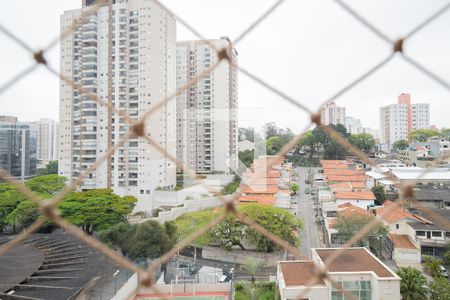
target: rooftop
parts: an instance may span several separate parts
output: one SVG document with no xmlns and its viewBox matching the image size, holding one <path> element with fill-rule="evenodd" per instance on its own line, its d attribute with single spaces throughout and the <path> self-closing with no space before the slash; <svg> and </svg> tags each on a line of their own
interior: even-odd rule
<svg viewBox="0 0 450 300">
<path fill-rule="evenodd" d="M 335 195 L 336 199 L 349 199 L 368 200 L 375 200 L 375 196 L 374 196 L 373 192 L 369 191 L 355 191 L 353 192 L 336 192 Z"/>
<path fill-rule="evenodd" d="M 402 219 L 410 219 L 422 223 L 431 223 L 427 220 L 409 212 L 401 206 L 398 206 L 394 208 L 390 207 L 395 204 L 391 200 L 387 200 L 383 203 L 383 207 L 375 208 L 376 215 L 380 216 L 384 220 L 389 223 L 393 223 L 397 222 Z"/>
<path fill-rule="evenodd" d="M 282 272 L 284 281 L 286 286 L 300 286 L 309 284 L 320 285 L 324 285 L 325 283 L 322 279 L 316 278 L 315 267 L 314 262 L 310 261 L 288 261 L 284 262 L 280 262 L 281 272 Z M 312 283 L 311 280 L 315 280 Z"/>
<path fill-rule="evenodd" d="M 445 186 L 437 186 L 435 185 L 431 186 L 421 185 L 423 186 L 418 186 L 415 190 L 415 199 L 421 201 L 419 200 L 436 201 L 450 201 L 450 191 L 449 187 Z"/>
<path fill-rule="evenodd" d="M 368 272 L 372 271 L 379 277 L 387 278 L 388 277 L 396 277 L 396 275 L 386 266 L 377 259 L 365 248 L 327 248 L 323 249 L 313 249 L 319 256 L 321 260 L 325 262 L 329 256 L 336 251 L 342 251 L 341 253 L 328 267 L 329 272 Z"/>
<path fill-rule="evenodd" d="M 389 239 L 393 242 L 394 246 L 394 248 L 411 249 L 418 249 L 416 246 L 410 239 L 407 234 L 389 234 Z"/>
<path fill-rule="evenodd" d="M 239 198 L 238 196 L 238 201 L 240 204 L 251 203 L 255 203 L 269 205 L 274 205 L 275 203 L 275 199 L 274 197 L 256 196 L 240 196 Z"/>
<path fill-rule="evenodd" d="M 401 180 L 415 180 L 419 178 L 423 181 L 424 180 L 450 180 L 450 170 L 446 168 L 436 169 L 432 170 L 428 170 L 424 168 L 410 167 L 404 168 L 392 168 L 392 174 L 396 177 Z"/>
<path fill-rule="evenodd" d="M 364 174 L 364 170 L 360 169 L 359 170 L 341 169 L 324 169 L 324 173 L 326 176 L 331 175 L 337 175 L 346 176 L 359 175 Z"/>
<path fill-rule="evenodd" d="M 348 162 L 344 160 L 320 160 L 320 162 L 321 166 L 325 169 L 347 169 L 348 167 Z"/>
<path fill-rule="evenodd" d="M 361 216 L 370 216 L 371 214 L 366 210 L 360 207 L 353 205 L 352 204 L 347 202 L 347 203 L 342 204 L 338 205 L 339 213 L 339 214 L 344 216 L 347 217 L 352 216 L 356 214 Z"/>
<path fill-rule="evenodd" d="M 440 230 L 450 232 L 450 210 L 444 209 L 440 209 L 424 207 L 416 207 L 411 211 L 415 211 L 413 212 L 418 215 L 418 217 L 424 218 L 430 221 Z"/>
<path fill-rule="evenodd" d="M 352 175 L 348 176 L 336 175 L 328 175 L 326 176 L 328 181 L 345 182 L 358 182 L 365 181 L 367 178 L 367 176 L 363 175 Z"/>
<path fill-rule="evenodd" d="M 351 190 L 355 188 L 359 189 L 367 187 L 366 186 L 364 182 L 353 181 L 355 182 L 339 182 L 334 184 L 330 184 L 329 187 L 333 189 L 349 189 Z"/>
</svg>

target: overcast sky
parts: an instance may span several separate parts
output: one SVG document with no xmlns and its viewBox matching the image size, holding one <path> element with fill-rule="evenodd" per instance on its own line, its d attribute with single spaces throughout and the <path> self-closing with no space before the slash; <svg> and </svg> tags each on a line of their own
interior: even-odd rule
<svg viewBox="0 0 450 300">
<path fill-rule="evenodd" d="M 332 0 L 286 0 L 275 12 L 236 46 L 240 65 L 315 111 L 320 104 L 371 67 L 389 55 L 391 47 L 363 26 Z M 400 57 L 395 57 L 390 63 L 355 88 L 336 99 L 337 103 L 346 107 L 347 115 L 362 119 L 363 126 L 379 128 L 379 107 L 396 101 L 399 93 L 411 93 L 413 102 L 428 102 L 431 106 L 431 123 L 441 127 L 450 127 L 450 92 L 409 65 Z M 168 7 L 181 16 L 207 38 L 216 38 L 226 35 L 233 39 L 276 1 L 273 0 L 162 0 Z M 79 8 L 82 0 L 16 0 L 1 2 L 0 23 L 35 48 L 43 47 L 59 34 L 59 16 L 64 10 Z M 58 119 L 59 83 L 57 78 L 41 68 L 0 96 L 0 114 L 15 115 L 24 121 L 45 117 Z M 306 126 L 309 120 L 306 114 L 240 73 L 239 78 L 239 109 L 240 126 L 257 126 L 272 121 L 283 127 L 289 127 L 295 131 L 300 131 Z M 345 1 L 391 38 L 395 39 L 407 33 L 419 23 L 448 2 L 443 0 L 376 0 L 366 1 Z M 450 10 L 405 43 L 405 52 L 446 80 L 450 82 Z M 30 55 L 5 36 L 0 33 L 0 85 L 33 62 Z M 181 25 L 177 24 L 178 41 L 196 38 Z M 59 67 L 59 48 L 55 48 L 46 55 L 52 66 Z"/>
</svg>

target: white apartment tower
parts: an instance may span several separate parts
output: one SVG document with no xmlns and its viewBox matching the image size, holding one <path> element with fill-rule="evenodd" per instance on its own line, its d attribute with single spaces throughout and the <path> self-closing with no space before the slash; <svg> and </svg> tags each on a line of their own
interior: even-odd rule
<svg viewBox="0 0 450 300">
<path fill-rule="evenodd" d="M 81 21 L 73 34 L 63 37 L 61 41 L 61 73 L 91 92 L 97 94 L 100 99 L 111 104 L 134 120 L 138 120 L 146 110 L 158 105 L 161 100 L 175 92 L 176 86 L 176 27 L 174 17 L 152 0 L 111 0 L 108 5 L 103 6 L 93 15 L 87 14 Z M 125 119 L 104 106 L 100 105 L 62 80 L 60 86 L 60 132 L 59 173 L 68 178 L 72 182 L 127 133 L 129 128 Z M 132 195 L 142 199 L 147 198 L 156 187 L 174 187 L 176 180 L 176 167 L 166 154 L 162 153 L 141 139 L 130 139 L 84 180 L 81 189 L 112 188 L 118 195 Z M 175 157 L 176 126 L 176 100 L 166 102 L 146 119 L 145 127 L 146 133 L 171 155 Z M 61 31 L 67 30 L 95 0 L 84 0 L 82 9 L 67 11 L 61 16 Z"/>
<path fill-rule="evenodd" d="M 380 119 L 381 143 L 389 146 L 399 140 L 408 140 L 411 132 L 415 130 L 430 128 L 430 109 L 429 104 L 422 103 L 420 104 L 411 104 L 410 94 L 402 94 L 398 96 L 398 103 L 385 106 L 380 108 Z"/>
<path fill-rule="evenodd" d="M 197 173 L 210 173 L 214 171 L 229 173 L 237 169 L 238 152 L 237 147 L 237 68 L 224 59 L 213 72 L 205 76 L 194 85 L 177 97 L 177 159 Z M 237 53 L 228 38 L 224 38 L 205 41 L 185 41 L 177 43 L 177 87 L 181 87 L 200 74 L 218 62 L 218 57 L 216 49 L 227 49 L 231 59 L 237 64 Z"/>
<path fill-rule="evenodd" d="M 345 113 L 345 107 L 337 106 L 335 102 L 333 101 L 324 105 L 321 109 L 321 123 L 325 125 L 333 124 L 334 125 L 341 124 L 345 126 L 346 122 Z"/>
<path fill-rule="evenodd" d="M 58 123 L 51 119 L 41 119 L 34 123 L 36 127 L 37 133 L 37 159 L 41 165 L 45 165 L 52 160 L 58 160 Z"/>
</svg>

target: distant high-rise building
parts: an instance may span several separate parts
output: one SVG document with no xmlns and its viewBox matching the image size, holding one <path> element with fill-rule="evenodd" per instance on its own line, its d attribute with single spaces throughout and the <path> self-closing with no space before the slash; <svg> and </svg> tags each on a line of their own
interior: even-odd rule
<svg viewBox="0 0 450 300">
<path fill-rule="evenodd" d="M 391 145 L 398 140 L 408 140 L 410 133 L 415 130 L 430 128 L 430 111 L 429 104 L 411 104 L 410 98 L 410 94 L 401 94 L 398 98 L 398 103 L 385 106 L 380 108 L 380 116 L 381 144 Z"/>
<path fill-rule="evenodd" d="M 176 183 L 176 166 L 168 157 L 176 155 L 176 101 L 167 101 L 160 105 L 161 101 L 176 91 L 176 26 L 174 16 L 153 1 L 147 0 L 117 0 L 108 1 L 109 5 L 101 6 L 95 14 L 87 13 L 71 35 L 64 36 L 61 41 L 60 68 L 62 74 L 79 84 L 86 90 L 97 94 L 100 99 L 109 103 L 136 122 L 149 109 L 156 108 L 146 119 L 145 126 L 146 132 L 166 153 L 162 153 L 144 140 L 135 138 L 129 140 L 107 160 L 88 175 L 81 185 L 80 189 L 111 188 L 119 195 L 132 195 L 145 200 L 157 187 L 166 188 L 174 187 Z M 84 171 L 94 164 L 96 160 L 117 143 L 128 133 L 129 127 L 125 119 L 105 106 L 101 105 L 66 82 L 60 82 L 59 174 L 66 176 L 71 183 Z M 81 17 L 95 1 L 84 0 L 82 9 L 66 11 L 61 17 L 61 32 L 71 28 L 74 21 Z"/>
<path fill-rule="evenodd" d="M 210 173 L 214 171 L 229 173 L 236 170 L 238 158 L 237 140 L 237 71 L 235 67 L 224 59 L 215 70 L 201 79 L 193 86 L 177 97 L 177 159 L 182 162 L 197 173 Z M 218 62 L 219 59 L 215 49 L 228 49 L 228 54 L 235 63 L 237 63 L 237 53 L 228 38 L 223 38 L 204 41 L 186 41 L 177 43 L 177 86 L 181 87 Z"/>
<path fill-rule="evenodd" d="M 328 103 L 321 108 L 321 123 L 325 125 L 334 124 L 334 125 L 341 124 L 345 126 L 346 122 L 345 121 L 345 107 L 337 106 L 335 102 L 333 101 Z"/>
<path fill-rule="evenodd" d="M 361 133 L 362 128 L 361 121 L 362 120 L 358 119 L 348 116 L 346 116 L 345 119 L 345 126 L 348 132 L 352 134 L 357 134 Z"/>
<path fill-rule="evenodd" d="M 37 137 L 37 154 L 38 164 L 41 166 L 45 166 L 49 161 L 54 160 L 58 160 L 58 123 L 51 119 L 41 119 L 36 122 L 30 122 L 29 124 L 32 129 Z"/>
<path fill-rule="evenodd" d="M 0 168 L 7 171 L 14 177 L 22 181 L 36 174 L 36 137 L 30 128 L 30 125 L 18 122 L 16 117 L 6 116 L 0 116 Z"/>
</svg>

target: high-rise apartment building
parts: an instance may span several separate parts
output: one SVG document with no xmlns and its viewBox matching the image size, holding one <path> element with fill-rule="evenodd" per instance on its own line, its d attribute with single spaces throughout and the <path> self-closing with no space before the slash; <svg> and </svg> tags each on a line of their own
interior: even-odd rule
<svg viewBox="0 0 450 300">
<path fill-rule="evenodd" d="M 229 173 L 236 170 L 238 158 L 237 139 L 237 71 L 235 66 L 224 59 L 214 71 L 204 77 L 186 91 L 177 97 L 177 159 L 197 173 L 210 173 L 214 171 Z M 185 41 L 177 43 L 177 86 L 181 87 L 219 61 L 216 49 L 228 49 L 228 55 L 237 64 L 237 53 L 228 38 L 222 38 L 205 41 Z"/>
<path fill-rule="evenodd" d="M 408 140 L 410 133 L 415 130 L 422 129 L 426 129 L 430 127 L 430 113 L 429 104 L 411 104 L 410 98 L 410 94 L 401 94 L 398 98 L 398 103 L 385 106 L 380 108 L 380 120 L 381 142 L 383 144 L 390 145 L 399 140 Z"/>
<path fill-rule="evenodd" d="M 64 37 L 61 41 L 61 73 L 79 84 L 85 89 L 97 94 L 100 99 L 113 105 L 119 110 L 136 121 L 148 110 L 158 105 L 166 97 L 174 93 L 176 88 L 176 26 L 175 17 L 151 0 L 117 0 L 101 7 L 94 15 L 87 14 L 72 34 Z M 59 173 L 65 176 L 72 182 L 110 148 L 126 135 L 129 129 L 125 119 L 77 90 L 62 80 L 60 86 L 60 126 Z M 168 155 L 159 151 L 141 139 L 134 138 L 128 141 L 84 180 L 81 189 L 112 188 L 115 193 L 122 195 L 133 195 L 141 199 L 147 198 L 156 187 L 167 188 L 176 186 L 176 170 L 175 163 L 169 160 Z M 168 153 L 175 157 L 176 121 L 176 101 L 167 101 L 146 118 L 145 127 L 146 133 Z M 66 11 L 61 17 L 61 31 L 67 30 L 94 1 L 84 0 L 82 9 Z"/>
<path fill-rule="evenodd" d="M 324 105 L 321 109 L 321 123 L 325 125 L 334 124 L 334 125 L 341 124 L 345 126 L 346 122 L 345 113 L 345 107 L 337 106 L 335 102 L 333 101 Z"/>
<path fill-rule="evenodd" d="M 33 130 L 34 130 L 37 137 L 37 158 L 39 166 L 45 166 L 49 161 L 54 160 L 58 160 L 58 123 L 51 119 L 41 119 L 38 121 L 29 123 Z"/>
<path fill-rule="evenodd" d="M 346 116 L 345 119 L 345 126 L 347 130 L 347 132 L 353 134 L 357 134 L 361 133 L 362 127 L 361 120 L 348 116 Z"/>
<path fill-rule="evenodd" d="M 16 117 L 6 116 L 0 116 L 0 168 L 9 172 L 11 176 L 23 181 L 24 180 L 36 174 L 36 137 L 33 133 L 28 124 L 18 122 Z"/>
</svg>

